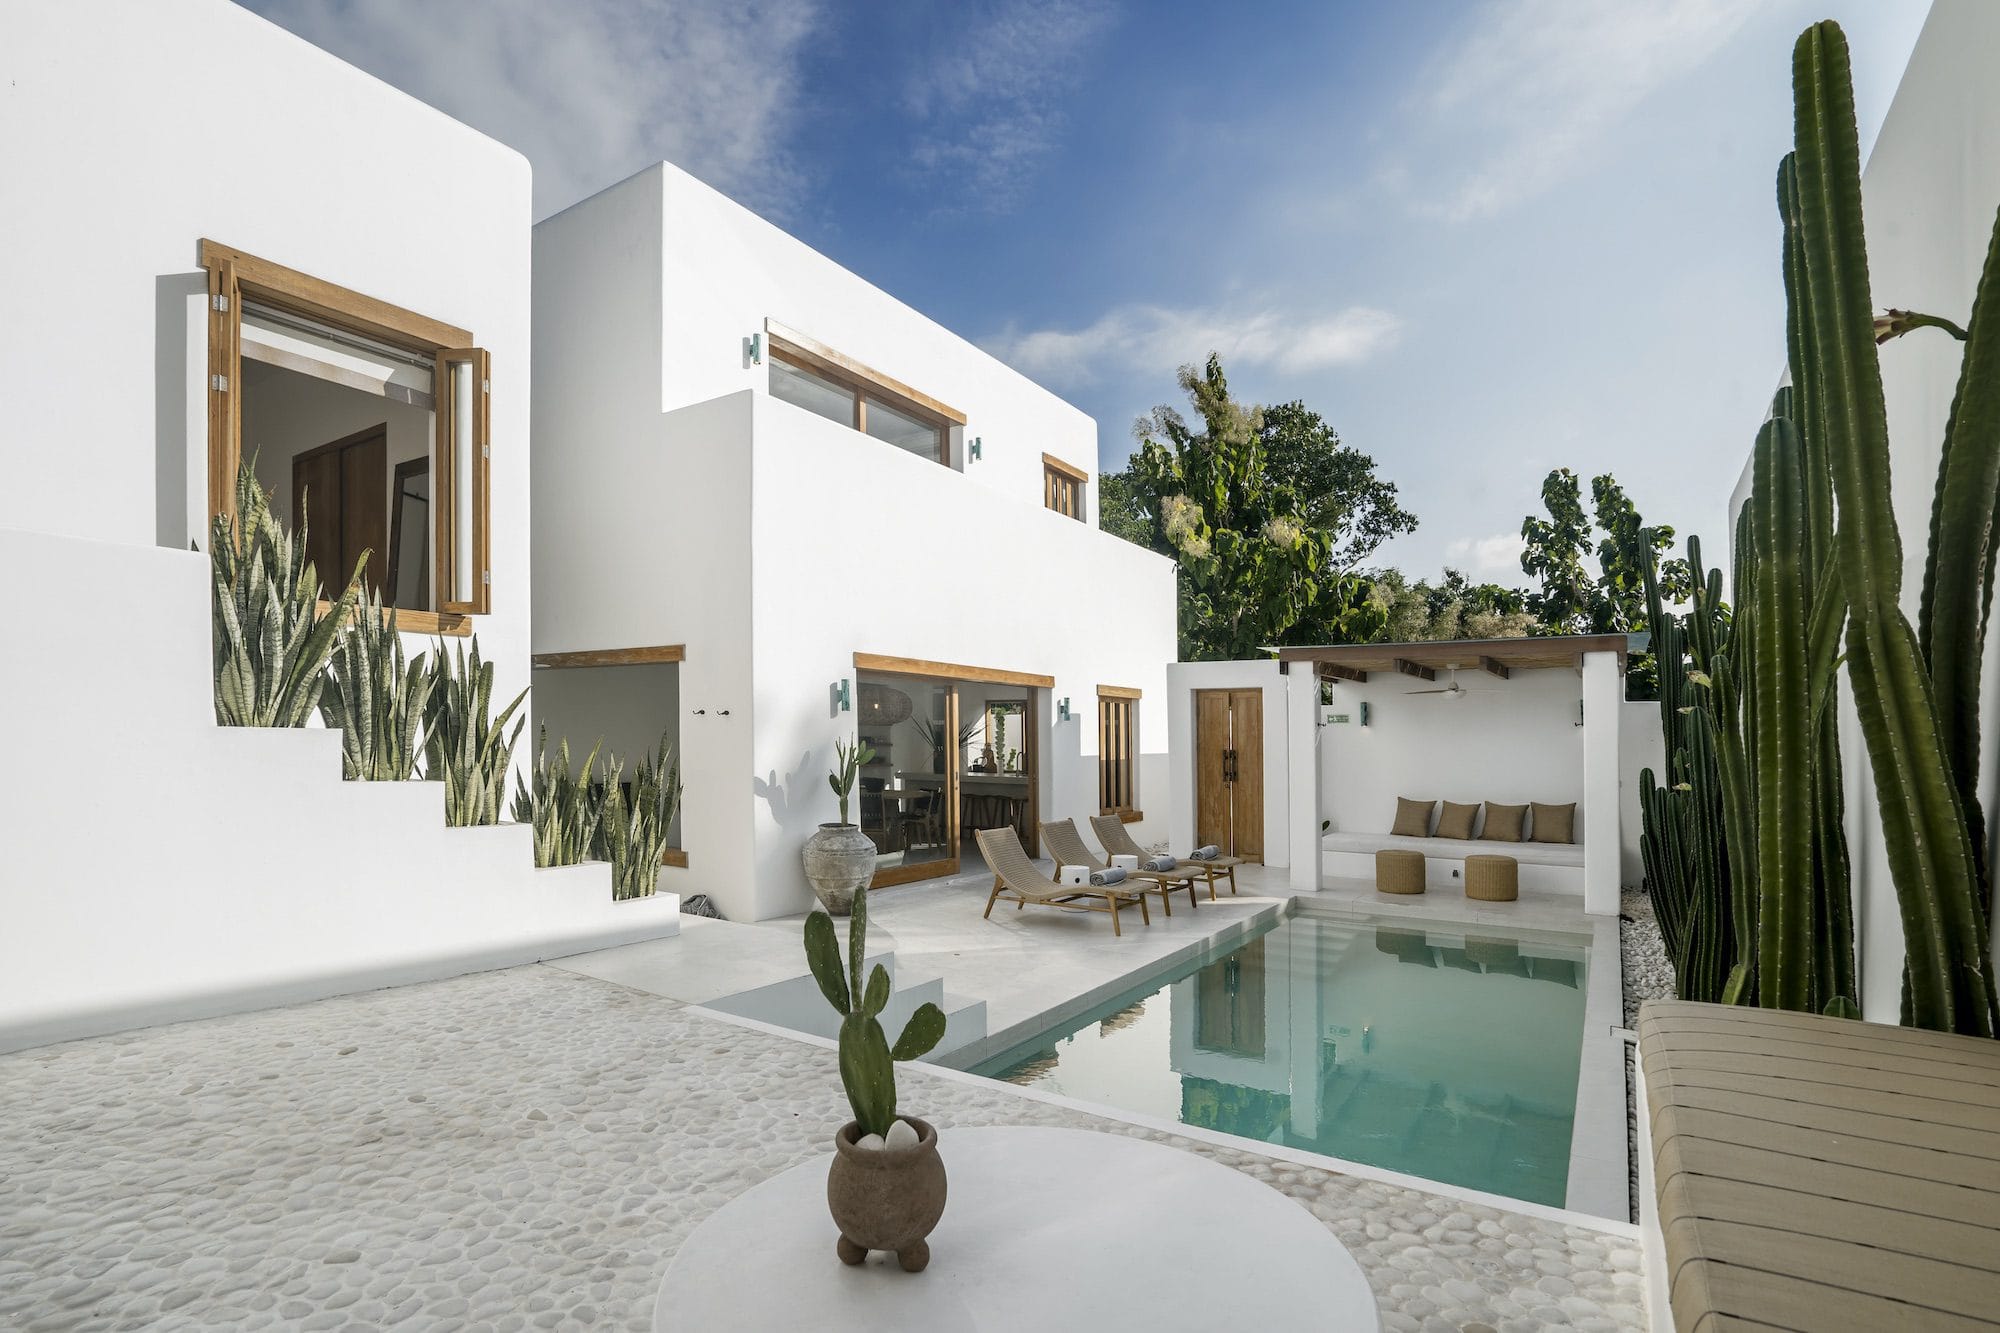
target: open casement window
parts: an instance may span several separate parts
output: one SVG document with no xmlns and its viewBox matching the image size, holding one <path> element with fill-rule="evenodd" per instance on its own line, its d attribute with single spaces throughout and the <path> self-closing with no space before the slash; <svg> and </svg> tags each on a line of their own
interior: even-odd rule
<svg viewBox="0 0 2000 1333">
<path fill-rule="evenodd" d="M 489 357 L 481 348 L 438 350 L 435 361 L 437 493 L 442 502 L 434 505 L 436 520 L 437 605 L 446 613 L 483 614 L 490 610 L 489 525 Z"/>
<path fill-rule="evenodd" d="M 1136 780 L 1138 750 L 1137 746 L 1136 711 L 1141 694 L 1139 690 L 1113 686 L 1099 686 L 1100 814 L 1117 814 L 1125 822 L 1134 822 L 1142 817 L 1137 805 Z"/>
<path fill-rule="evenodd" d="M 770 353 L 769 388 L 771 395 L 917 455 L 950 467 L 952 430 L 965 424 L 965 416 L 933 398 L 797 332 L 767 320 Z"/>
<path fill-rule="evenodd" d="M 1083 487 L 1088 479 L 1085 472 L 1051 455 L 1043 453 L 1045 508 L 1079 521 L 1084 521 Z"/>
<path fill-rule="evenodd" d="M 395 523 L 396 543 L 389 542 L 386 522 L 353 521 L 355 530 L 368 530 L 370 584 L 388 591 L 388 565 L 405 553 L 411 576 L 394 581 L 399 627 L 419 633 L 469 634 L 469 617 L 491 608 L 490 549 L 490 357 L 470 332 L 208 240 L 200 242 L 200 260 L 209 277 L 207 486 L 209 515 L 234 517 L 236 475 L 247 448 L 257 451 L 259 481 L 281 498 L 281 514 L 303 503 L 297 487 L 273 483 L 290 472 L 288 461 L 309 455 L 301 436 L 347 445 L 358 425 L 333 426 L 342 412 L 366 426 L 385 421 L 389 439 L 383 456 L 342 457 L 346 483 L 364 488 L 368 520 L 376 508 L 393 515 L 413 476 L 428 478 L 416 498 L 431 510 L 422 528 Z M 319 570 L 329 596 L 336 595 L 349 568 Z M 330 499 L 323 480 L 310 503 L 317 514 Z M 246 440 L 246 403 L 254 420 Z"/>
</svg>

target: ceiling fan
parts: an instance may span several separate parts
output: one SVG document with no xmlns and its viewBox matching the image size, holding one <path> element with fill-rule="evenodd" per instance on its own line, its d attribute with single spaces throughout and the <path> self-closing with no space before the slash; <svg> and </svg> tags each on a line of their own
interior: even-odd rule
<svg viewBox="0 0 2000 1333">
<path fill-rule="evenodd" d="M 1447 664 L 1447 669 L 1450 673 L 1449 683 L 1444 687 L 1433 689 L 1409 691 L 1407 696 L 1430 695 L 1439 696 L 1444 699 L 1459 699 L 1478 692 L 1468 690 L 1460 684 L 1457 678 L 1457 664 Z"/>
</svg>

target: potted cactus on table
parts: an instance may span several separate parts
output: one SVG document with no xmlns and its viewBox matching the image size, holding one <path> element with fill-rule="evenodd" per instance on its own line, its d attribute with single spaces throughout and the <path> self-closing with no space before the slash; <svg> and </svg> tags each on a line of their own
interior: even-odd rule
<svg viewBox="0 0 2000 1333">
<path fill-rule="evenodd" d="M 945 1033 L 947 1019 L 937 1004 L 926 1002 L 913 1013 L 892 1048 L 878 1018 L 890 998 L 891 980 L 885 967 L 877 963 L 863 985 L 868 895 L 864 887 L 854 895 L 849 925 L 847 967 L 843 969 L 833 921 L 827 913 L 813 911 L 806 920 L 804 939 L 810 969 L 823 994 L 842 1017 L 838 1041 L 840 1074 L 854 1117 L 837 1131 L 827 1189 L 829 1208 L 839 1232 L 836 1249 L 843 1264 L 861 1265 L 870 1250 L 893 1251 L 905 1272 L 920 1272 L 930 1260 L 927 1238 L 941 1217 L 946 1199 L 946 1179 L 933 1126 L 921 1119 L 897 1115 L 894 1062 L 916 1060 L 933 1049 Z"/>
<path fill-rule="evenodd" d="M 838 800 L 839 822 L 822 824 L 806 842 L 803 855 L 805 874 L 825 911 L 832 916 L 847 916 L 857 892 L 872 879 L 878 850 L 875 843 L 859 826 L 848 821 L 849 800 L 861 768 L 873 760 L 876 752 L 864 741 L 836 741 L 837 768 L 827 778 Z"/>
</svg>

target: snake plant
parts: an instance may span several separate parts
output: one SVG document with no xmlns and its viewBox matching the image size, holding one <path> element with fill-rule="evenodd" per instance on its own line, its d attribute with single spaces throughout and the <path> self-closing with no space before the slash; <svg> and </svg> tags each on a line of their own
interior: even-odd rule
<svg viewBox="0 0 2000 1333">
<path fill-rule="evenodd" d="M 531 788 L 518 778 L 512 811 L 515 821 L 533 825 L 535 865 L 541 868 L 576 865 L 589 858 L 596 844 L 603 815 L 605 789 L 594 778 L 602 742 L 594 745 L 579 774 L 573 768 L 566 738 L 552 759 L 546 748 L 547 727 L 540 728 Z M 609 770 L 608 785 L 615 788 L 620 777 L 616 759 Z"/>
<path fill-rule="evenodd" d="M 613 896 L 616 901 L 650 896 L 655 892 L 663 855 L 669 844 L 670 828 L 678 812 L 682 789 L 678 759 L 674 757 L 667 737 L 663 735 L 655 753 L 641 757 L 634 768 L 629 797 L 619 780 L 615 763 L 605 791 L 601 838 L 613 866 Z"/>
<path fill-rule="evenodd" d="M 915 1060 L 933 1049 L 946 1033 L 947 1019 L 940 1007 L 927 1001 L 915 1010 L 892 1048 L 878 1019 L 890 996 L 891 980 L 885 967 L 877 963 L 863 985 L 862 975 L 865 964 L 868 892 L 865 886 L 855 892 L 848 930 L 848 963 L 844 972 L 832 917 L 818 909 L 808 915 L 803 933 L 810 971 L 826 999 L 842 1017 L 838 1040 L 840 1074 L 861 1134 L 886 1135 L 896 1118 L 895 1062 Z"/>
<path fill-rule="evenodd" d="M 406 661 L 393 607 L 385 611 L 378 598 L 363 594 L 349 623 L 336 641 L 319 710 L 327 727 L 342 730 L 343 775 L 347 780 L 404 781 L 414 777 L 421 748 L 418 737 L 434 681 L 425 669 L 424 653 Z"/>
<path fill-rule="evenodd" d="M 213 682 L 216 721 L 224 726 L 303 727 L 320 699 L 326 667 L 342 625 L 358 597 L 365 553 L 335 606 L 320 614 L 321 583 L 314 565 L 306 559 L 303 523 L 296 540 L 272 512 L 268 498 L 255 478 L 253 457 L 240 463 L 235 483 L 236 520 L 217 514 L 211 532 Z"/>
<path fill-rule="evenodd" d="M 451 655 L 440 647 L 430 664 L 431 689 L 425 712 L 426 779 L 445 783 L 446 824 L 455 827 L 498 824 L 502 810 L 505 781 L 524 718 L 516 721 L 510 734 L 505 725 L 528 696 L 524 688 L 496 718 L 490 715 L 494 665 L 482 660 L 475 635 L 468 660 L 463 644 Z"/>
</svg>

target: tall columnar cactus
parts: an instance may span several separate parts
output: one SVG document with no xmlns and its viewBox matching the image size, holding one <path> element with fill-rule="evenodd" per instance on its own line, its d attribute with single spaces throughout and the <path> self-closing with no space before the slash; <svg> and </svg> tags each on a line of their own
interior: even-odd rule
<svg viewBox="0 0 2000 1333">
<path fill-rule="evenodd" d="M 868 891 L 865 887 L 856 892 L 849 924 L 848 964 L 844 972 L 832 917 L 817 909 L 808 916 L 803 936 L 810 969 L 823 994 L 842 1017 L 838 1041 L 842 1081 L 861 1134 L 886 1135 L 897 1117 L 894 1062 L 916 1060 L 934 1048 L 946 1031 L 946 1017 L 937 1004 L 926 1002 L 914 1012 L 892 1048 L 878 1019 L 890 996 L 890 978 L 885 968 L 877 963 L 863 986 Z"/>
<path fill-rule="evenodd" d="M 1838 25 L 1822 21 L 1804 32 L 1794 50 L 1798 264 L 1789 286 L 1808 336 L 1817 400 L 1837 516 L 1832 552 L 1847 605 L 1846 669 L 1873 771 L 1885 847 L 1902 917 L 1906 949 L 1904 1020 L 1917 1026 L 1984 1035 L 2000 1030 L 1988 933 L 1988 887 L 1971 835 L 1979 816 L 1964 797 L 1976 779 L 1977 675 L 1992 584 L 1993 451 L 2000 448 L 2000 341 L 1985 327 L 1995 268 L 1992 250 L 1977 294 L 1936 495 L 1925 581 L 1928 642 L 1921 641 L 1900 607 L 1904 563 L 1891 492 L 1889 439 L 1863 228 L 1859 156 L 1847 45 Z"/>
<path fill-rule="evenodd" d="M 447 825 L 457 827 L 499 823 L 513 749 L 526 718 L 516 721 L 511 734 L 506 732 L 507 722 L 528 696 L 525 689 L 496 717 L 490 715 L 494 664 L 482 661 L 475 636 L 468 661 L 464 645 L 458 647 L 455 658 L 440 647 L 431 664 L 432 687 L 426 710 L 426 779 L 445 783 Z"/>
<path fill-rule="evenodd" d="M 321 697 L 328 658 L 359 593 L 365 553 L 335 606 L 320 614 L 321 579 L 306 557 L 303 525 L 296 540 L 271 511 L 269 500 L 254 476 L 254 458 L 241 461 L 235 482 L 236 520 L 217 514 L 211 529 L 212 599 L 212 648 L 216 720 L 224 726 L 303 727 Z"/>
<path fill-rule="evenodd" d="M 433 685 L 421 653 L 406 661 L 393 607 L 385 612 L 379 600 L 364 593 L 345 631 L 337 638 L 319 708 L 327 727 L 342 731 L 343 776 L 349 780 L 401 781 L 413 778 L 421 750 L 418 735 Z"/>
<path fill-rule="evenodd" d="M 1640 774 L 1642 826 L 1641 845 L 1646 881 L 1681 998 L 1713 1002 L 1721 999 L 1737 956 L 1734 895 L 1720 767 L 1715 745 L 1716 729 L 1705 711 L 1715 707 L 1709 692 L 1696 686 L 1714 667 L 1731 624 L 1721 598 L 1720 571 L 1704 570 L 1698 537 L 1687 543 L 1693 590 L 1690 611 L 1680 616 L 1667 613 L 1651 561 L 1642 568 L 1655 660 L 1660 663 L 1659 696 L 1666 761 L 1666 786 L 1660 786 L 1650 768 Z"/>
</svg>

